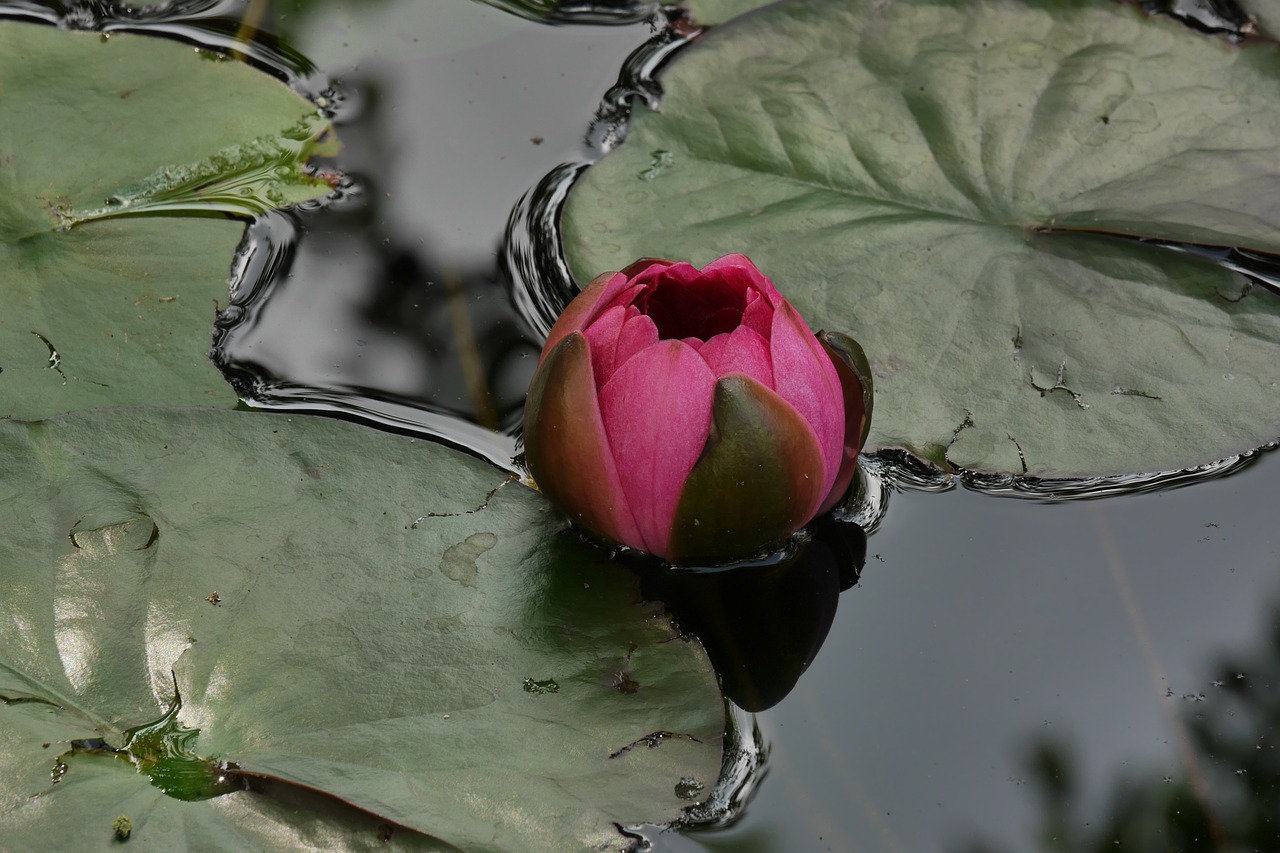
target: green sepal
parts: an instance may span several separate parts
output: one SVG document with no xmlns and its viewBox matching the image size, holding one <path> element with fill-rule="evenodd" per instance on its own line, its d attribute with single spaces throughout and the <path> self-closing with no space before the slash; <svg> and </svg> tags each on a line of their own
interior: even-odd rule
<svg viewBox="0 0 1280 853">
<path fill-rule="evenodd" d="M 774 546 L 812 519 L 823 496 L 824 465 L 819 445 L 810 425 L 775 392 L 745 375 L 733 374 L 721 378 L 715 386 L 711 429 L 706 446 L 685 483 L 677 507 L 668 548 L 669 561 L 684 564 L 710 564 L 745 558 Z"/>
<path fill-rule="evenodd" d="M 846 445 L 851 445 L 849 438 L 857 434 L 856 446 L 859 450 L 864 446 L 870 429 L 873 407 L 873 383 L 871 367 L 863 349 L 857 341 L 847 335 L 837 332 L 820 331 L 817 337 L 837 370 L 845 400 L 846 424 Z M 856 432 L 848 425 L 855 413 L 862 421 Z"/>
<path fill-rule="evenodd" d="M 608 446 L 596 394 L 588 342 L 581 332 L 573 331 L 548 352 L 535 373 L 526 399 L 524 436 L 526 464 L 540 491 L 576 524 L 613 545 L 635 538 L 634 525 L 621 493 L 613 457 Z"/>
</svg>

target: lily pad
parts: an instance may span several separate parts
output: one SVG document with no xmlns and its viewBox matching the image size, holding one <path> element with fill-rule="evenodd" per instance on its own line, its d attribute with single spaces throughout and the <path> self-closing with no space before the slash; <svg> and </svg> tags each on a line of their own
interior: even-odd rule
<svg viewBox="0 0 1280 853">
<path fill-rule="evenodd" d="M 242 791 L 215 797 L 199 768 L 220 768 L 256 784 L 274 779 L 322 792 L 391 824 L 470 850 L 624 847 L 614 823 L 666 822 L 683 812 L 676 786 L 688 776 L 711 788 L 719 774 L 725 713 L 712 669 L 698 643 L 681 641 L 652 605 L 640 604 L 635 578 L 574 537 L 542 498 L 486 464 L 445 447 L 326 419 L 238 412 L 135 408 L 76 413 L 33 423 L 0 421 L 0 512 L 7 519 L 0 564 L 0 803 L 9 844 L 36 848 L 46 839 L 109 840 L 108 827 L 129 800 L 134 841 L 161 846 L 172 831 L 211 837 L 209 847 L 243 848 L 247 822 L 274 838 L 292 838 L 279 809 Z M 71 753 L 58 783 L 49 782 L 56 757 L 86 740 L 128 755 Z M 188 803 L 142 797 L 139 770 Z M 152 759 L 173 754 L 198 784 L 174 790 L 174 767 Z M 303 822 L 298 833 L 328 831 L 318 818 Z M 227 833 L 208 836 L 225 819 Z"/>
<path fill-rule="evenodd" d="M 309 156 L 334 150 L 327 119 L 311 104 L 279 82 L 247 66 L 166 39 L 63 31 L 41 25 L 0 21 L 0 269 L 0 417 L 30 419 L 97 405 L 166 402 L 175 404 L 232 403 L 235 397 L 207 358 L 216 303 L 226 299 L 228 270 L 244 226 L 220 214 L 247 215 L 325 195 L 330 185 L 304 171 Z"/>
<path fill-rule="evenodd" d="M 683 0 L 680 5 L 684 7 L 696 23 L 705 26 L 717 25 L 750 11 L 778 2 L 778 0 Z"/>
<path fill-rule="evenodd" d="M 1280 301 L 1227 269 L 1138 239 L 1280 251 L 1280 54 L 1264 43 L 1238 47 L 1133 9 L 1089 2 L 794 0 L 716 28 L 667 67 L 660 113 L 638 107 L 626 142 L 591 168 L 570 194 L 563 222 L 566 253 L 579 281 L 650 255 L 703 263 L 730 252 L 746 252 L 816 326 L 849 332 L 862 343 L 873 365 L 878 401 L 868 449 L 904 448 L 943 467 L 1037 477 L 1085 477 L 1183 469 L 1249 451 L 1280 436 Z"/>
<path fill-rule="evenodd" d="M 122 839 L 115 828 L 120 818 L 127 818 L 129 849 L 154 850 L 195 849 L 213 851 L 274 850 L 366 850 L 457 851 L 453 846 L 424 835 L 400 828 L 334 799 L 291 788 L 283 791 L 268 789 L 262 793 L 241 789 L 208 803 L 191 804 L 170 797 L 109 754 L 87 754 L 59 758 L 53 745 L 31 759 L 50 765 L 65 758 L 66 774 L 55 786 L 46 766 L 40 796 L 17 806 L 16 819 L 22 823 L 12 842 L 23 849 L 105 851 L 119 851 Z M 16 816 L 6 812 L 6 825 Z M 388 849 L 387 839 L 396 843 Z"/>
</svg>

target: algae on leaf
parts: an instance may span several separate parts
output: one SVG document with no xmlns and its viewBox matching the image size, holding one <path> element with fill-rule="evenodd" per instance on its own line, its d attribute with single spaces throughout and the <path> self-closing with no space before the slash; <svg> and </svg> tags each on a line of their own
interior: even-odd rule
<svg viewBox="0 0 1280 853">
<path fill-rule="evenodd" d="M 1235 46 L 1130 8 L 1089 2 L 793 0 L 715 28 L 665 69 L 660 112 L 638 107 L 626 142 L 589 169 L 570 194 L 564 215 L 564 243 L 579 281 L 649 255 L 703 263 L 730 251 L 748 254 L 815 326 L 848 332 L 864 343 L 879 393 L 868 449 L 901 447 L 944 467 L 1039 477 L 1080 477 L 1175 470 L 1215 461 L 1267 444 L 1280 434 L 1280 301 L 1223 266 L 1124 237 L 1280 251 L 1280 55 L 1266 43 Z M 656 152 L 668 152 L 661 174 L 647 175 Z"/>
<path fill-rule="evenodd" d="M 0 807 L 10 844 L 80 849 L 110 825 L 129 797 L 134 842 L 153 843 L 163 826 L 205 830 L 225 824 L 228 850 L 245 843 L 245 823 L 280 821 L 281 806 L 252 806 L 254 795 L 239 792 L 174 806 L 141 788 L 130 764 L 73 752 L 55 786 L 49 772 L 73 740 L 96 739 L 120 749 L 127 731 L 150 722 L 151 746 L 181 743 L 181 771 L 199 771 L 200 760 L 233 762 L 257 784 L 281 780 L 325 793 L 387 821 L 471 851 L 615 847 L 622 841 L 613 824 L 674 821 L 688 804 L 675 790 L 686 776 L 711 789 L 719 776 L 725 713 L 714 673 L 699 644 L 681 639 L 653 605 L 639 603 L 634 577 L 573 536 L 541 497 L 486 464 L 449 448 L 322 418 L 211 410 L 129 408 L 69 414 L 34 423 L 0 420 L 0 516 L 9 519 L 0 551 Z M 269 836 L 289 838 L 290 823 L 268 823 Z M 529 680 L 556 683 L 558 690 L 528 691 Z M 49 814 L 77 814 L 80 819 L 49 822 Z M 296 831 L 318 831 L 313 814 Z"/>
<path fill-rule="evenodd" d="M 331 186 L 306 171 L 308 157 L 334 149 L 328 120 L 310 103 L 261 71 L 169 40 L 121 34 L 106 36 L 23 23 L 0 22 L 0 268 L 0 418 L 34 419 L 81 408 L 135 403 L 230 404 L 235 397 L 207 358 L 216 304 L 226 301 L 228 270 L 244 225 L 210 213 L 247 215 L 325 195 Z M 134 217 L 141 213 L 195 214 L 180 218 Z"/>
</svg>

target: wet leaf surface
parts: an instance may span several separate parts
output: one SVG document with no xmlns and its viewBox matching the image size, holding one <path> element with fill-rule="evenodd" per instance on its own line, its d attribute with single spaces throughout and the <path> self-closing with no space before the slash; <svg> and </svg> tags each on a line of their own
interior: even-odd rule
<svg viewBox="0 0 1280 853">
<path fill-rule="evenodd" d="M 673 640 L 672 625 L 640 600 L 633 576 L 562 530 L 563 523 L 542 498 L 478 460 L 429 442 L 390 436 L 331 420 L 238 412 L 134 408 L 66 415 L 35 423 L 0 422 L 0 512 L 8 521 L 0 557 L 0 813 L 6 813 L 6 840 L 22 848 L 111 842 L 110 824 L 122 811 L 131 818 L 134 842 L 166 848 L 172 831 L 230 849 L 338 838 L 349 848 L 364 844 L 350 813 L 326 809 L 294 821 L 289 803 L 256 791 L 276 779 L 325 793 L 397 827 L 419 831 L 469 850 L 622 847 L 614 822 L 672 821 L 689 802 L 676 793 L 686 776 L 710 787 L 719 775 L 724 714 L 713 671 L 697 643 Z M 250 777 L 251 790 L 181 803 L 160 793 L 176 776 L 219 765 L 229 761 Z M 72 742 L 102 742 L 98 753 L 69 752 Z M 129 742 L 132 763 L 112 752 Z M 158 768 L 155 756 L 182 758 Z M 61 754 L 60 782 L 50 780 Z"/>
<path fill-rule="evenodd" d="M 85 407 L 129 403 L 222 404 L 235 399 L 207 358 L 216 303 L 226 303 L 229 264 L 244 227 L 219 213 L 250 214 L 324 195 L 331 188 L 302 170 L 308 155 L 333 148 L 315 143 L 329 125 L 315 107 L 279 82 L 247 66 L 173 41 L 118 34 L 73 33 L 33 24 L 0 22 L 0 246 L 0 301 L 0 417 L 32 419 Z"/>
<path fill-rule="evenodd" d="M 724 23 L 734 17 L 774 3 L 779 0 L 685 0 L 681 5 L 687 10 L 694 21 L 702 26 L 711 26 Z"/>
<path fill-rule="evenodd" d="M 39 798 L 27 802 L 13 815 L 6 814 L 6 825 L 16 829 L 7 841 L 22 849 L 105 851 L 122 849 L 114 829 L 120 816 L 129 819 L 128 849 L 154 851 L 182 849 L 218 851 L 319 849 L 349 851 L 381 850 L 450 851 L 458 849 L 435 839 L 388 824 L 383 820 L 338 801 L 297 790 L 256 792 L 243 790 L 201 803 L 188 803 L 169 797 L 111 755 L 83 755 L 70 757 L 66 776 L 54 787 L 45 771 Z M 51 748 L 39 753 L 50 767 L 56 759 Z"/>
<path fill-rule="evenodd" d="M 862 342 L 872 363 L 878 393 L 869 449 L 902 447 L 936 464 L 982 472 L 1064 478 L 1175 470 L 1221 459 L 1265 444 L 1280 434 L 1280 302 L 1236 273 L 1197 258 L 1113 235 L 1280 252 L 1280 58 L 1267 43 L 1238 47 L 1131 8 L 1092 3 L 877 3 L 801 0 L 770 8 L 713 30 L 666 69 L 660 113 L 639 109 L 625 143 L 590 169 L 571 193 L 564 217 L 566 251 L 579 281 L 648 255 L 703 263 L 730 252 L 745 252 L 797 303 L 812 325 L 848 332 Z"/>
</svg>

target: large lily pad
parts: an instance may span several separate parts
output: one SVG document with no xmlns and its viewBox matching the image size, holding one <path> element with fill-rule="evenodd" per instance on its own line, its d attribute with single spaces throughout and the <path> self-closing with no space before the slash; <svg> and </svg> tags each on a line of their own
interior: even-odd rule
<svg viewBox="0 0 1280 853">
<path fill-rule="evenodd" d="M 680 5 L 686 9 L 696 23 L 706 26 L 721 24 L 737 16 L 771 4 L 779 0 L 683 0 Z"/>
<path fill-rule="evenodd" d="M 315 107 L 279 82 L 247 66 L 159 38 L 68 32 L 34 24 L 0 22 L 0 307 L 0 417 L 33 419 L 64 411 L 107 404 L 233 402 L 234 396 L 207 359 L 216 302 L 226 300 L 228 270 L 244 226 L 220 215 L 178 219 L 136 216 L 140 214 L 250 214 L 324 195 L 330 186 L 303 171 L 306 158 L 327 148 L 316 143 L 330 125 Z"/>
<path fill-rule="evenodd" d="M 111 823 L 122 810 L 133 820 L 133 841 L 163 849 L 176 831 L 201 840 L 200 849 L 243 849 L 250 830 L 280 841 L 334 829 L 313 816 L 294 827 L 284 811 L 244 791 L 192 802 L 163 801 L 139 787 L 134 764 L 159 780 L 154 754 L 176 754 L 188 771 L 228 760 L 245 772 L 316 789 L 395 824 L 467 849 L 615 849 L 624 843 L 612 822 L 670 821 L 681 813 L 685 776 L 710 789 L 719 772 L 724 716 L 714 674 L 698 644 L 673 640 L 672 626 L 639 600 L 633 577 L 569 534 L 544 499 L 481 462 L 446 448 L 325 419 L 233 412 L 136 408 L 79 413 L 33 423 L 0 422 L 0 588 L 0 813 L 5 813 L 6 842 L 24 848 L 86 849 L 86 843 L 109 844 Z M 127 729 L 162 718 L 181 700 L 162 739 L 172 750 L 130 748 L 126 755 L 71 753 L 60 782 L 49 783 L 55 758 L 86 738 L 120 750 Z M 210 779 L 198 773 L 193 796 L 209 796 Z"/>
<path fill-rule="evenodd" d="M 1089 2 L 795 0 L 716 28 L 667 68 L 660 113 L 638 109 L 626 143 L 590 169 L 571 193 L 564 218 L 566 252 L 580 281 L 648 255 L 704 262 L 729 252 L 746 252 L 798 305 L 814 326 L 846 330 L 862 342 L 874 367 L 878 402 L 869 447 L 903 447 L 936 463 L 979 471 L 1061 477 L 1180 469 L 1247 451 L 1280 436 L 1280 302 L 1230 271 L 1191 256 L 1107 234 L 1280 252 L 1280 59 L 1272 45 L 1236 47 L 1134 9 Z"/>
<path fill-rule="evenodd" d="M 51 784 L 47 766 L 39 783 L 48 793 L 19 807 L 22 830 L 8 842 L 30 850 L 120 851 L 121 840 L 113 827 L 122 816 L 130 828 L 128 848 L 146 851 L 199 850 L 206 851 L 281 850 L 369 851 L 380 850 L 453 851 L 457 848 L 425 835 L 395 827 L 376 817 L 334 799 L 279 785 L 263 794 L 242 789 L 205 803 L 189 803 L 167 796 L 143 775 L 132 771 L 116 756 L 89 753 L 61 758 L 53 744 L 28 758 L 51 766 L 62 759 L 68 772 L 56 786 Z M 38 810 L 38 821 L 31 815 Z"/>
</svg>

